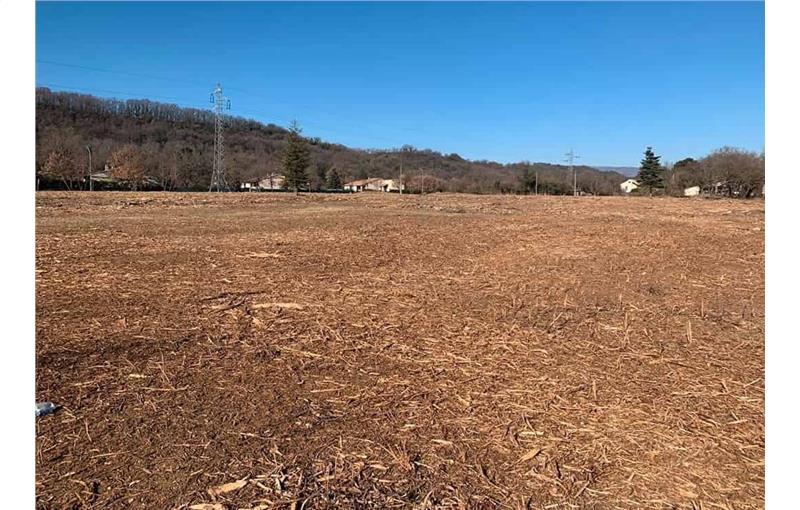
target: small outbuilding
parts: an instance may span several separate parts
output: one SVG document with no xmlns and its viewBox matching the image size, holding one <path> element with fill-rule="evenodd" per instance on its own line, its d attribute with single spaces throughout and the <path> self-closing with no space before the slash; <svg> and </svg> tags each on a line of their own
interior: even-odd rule
<svg viewBox="0 0 800 510">
<path fill-rule="evenodd" d="M 240 189 L 243 191 L 257 191 L 258 189 L 258 181 L 257 179 L 255 180 L 251 180 L 245 181 L 240 183 Z"/>
<path fill-rule="evenodd" d="M 639 188 L 639 182 L 635 179 L 629 179 L 620 184 L 620 188 L 624 193 L 628 194 L 635 190 Z"/>
<path fill-rule="evenodd" d="M 693 186 L 684 189 L 683 194 L 684 196 L 689 197 L 699 196 L 701 192 L 701 190 L 700 186 Z"/>
</svg>

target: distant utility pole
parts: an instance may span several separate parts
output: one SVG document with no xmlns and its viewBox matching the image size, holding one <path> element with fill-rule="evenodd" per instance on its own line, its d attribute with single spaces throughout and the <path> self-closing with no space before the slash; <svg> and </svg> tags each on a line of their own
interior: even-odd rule
<svg viewBox="0 0 800 510">
<path fill-rule="evenodd" d="M 92 153 L 91 146 L 87 145 L 86 148 L 88 152 L 88 166 L 89 186 L 89 190 L 93 192 L 93 188 L 92 165 Z"/>
<path fill-rule="evenodd" d="M 574 160 L 581 157 L 575 154 L 572 148 L 570 148 L 570 152 L 566 153 L 567 159 L 564 161 L 569 163 L 570 171 L 573 176 L 573 196 L 578 196 L 577 187 L 577 175 L 576 171 L 574 167 Z"/>
<path fill-rule="evenodd" d="M 225 178 L 224 165 L 224 148 L 223 125 L 224 117 L 223 110 L 230 110 L 230 100 L 224 97 L 221 85 L 218 83 L 210 98 L 210 102 L 214 105 L 215 121 L 214 155 L 212 175 L 209 191 L 228 191 L 228 186 Z"/>
<path fill-rule="evenodd" d="M 402 155 L 401 158 L 400 174 L 399 181 L 399 194 L 402 195 L 403 193 L 403 184 L 404 180 L 403 179 L 403 168 Z"/>
<path fill-rule="evenodd" d="M 403 191 L 403 173 L 404 153 L 404 148 L 401 147 L 400 152 L 400 165 L 399 190 L 399 194 L 402 195 Z"/>
<path fill-rule="evenodd" d="M 535 195 L 538 195 L 538 172 L 539 171 L 535 172 Z"/>
</svg>

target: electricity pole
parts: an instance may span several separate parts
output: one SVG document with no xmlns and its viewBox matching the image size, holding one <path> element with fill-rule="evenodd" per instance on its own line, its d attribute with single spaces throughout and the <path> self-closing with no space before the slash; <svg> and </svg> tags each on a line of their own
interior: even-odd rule
<svg viewBox="0 0 800 510">
<path fill-rule="evenodd" d="M 402 196 L 403 192 L 403 153 L 401 148 L 400 150 L 400 193 Z"/>
<path fill-rule="evenodd" d="M 88 152 L 88 162 L 89 190 L 93 192 L 92 164 L 92 153 L 91 146 L 87 145 L 86 148 Z"/>
<path fill-rule="evenodd" d="M 539 171 L 535 172 L 535 195 L 538 195 L 538 172 Z"/>
<path fill-rule="evenodd" d="M 406 150 L 402 147 L 401 146 L 400 153 L 400 176 L 399 181 L 400 179 L 399 188 L 399 194 L 402 195 L 403 191 L 403 170 L 404 156 L 403 151 Z"/>
<path fill-rule="evenodd" d="M 566 153 L 567 159 L 563 161 L 570 163 L 569 164 L 570 171 L 573 176 L 573 196 L 578 196 L 577 187 L 577 175 L 576 171 L 574 167 L 574 160 L 581 157 L 575 154 L 572 148 L 570 148 L 570 152 Z"/>
<path fill-rule="evenodd" d="M 228 191 L 228 186 L 225 178 L 224 165 L 224 148 L 223 125 L 224 115 L 222 110 L 230 110 L 230 100 L 223 96 L 222 86 L 218 83 L 210 98 L 210 102 L 214 105 L 215 121 L 214 155 L 212 175 L 209 191 Z"/>
</svg>

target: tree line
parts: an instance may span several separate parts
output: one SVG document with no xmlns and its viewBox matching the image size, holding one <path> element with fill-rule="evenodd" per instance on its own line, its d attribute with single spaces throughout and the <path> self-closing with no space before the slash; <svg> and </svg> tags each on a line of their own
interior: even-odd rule
<svg viewBox="0 0 800 510">
<path fill-rule="evenodd" d="M 52 91 L 46 88 L 36 88 L 36 173 L 44 187 L 86 188 L 88 172 L 101 173 L 107 165 L 115 170 L 119 179 L 132 187 L 169 190 L 208 190 L 213 154 L 214 112 L 151 101 L 106 99 L 84 94 Z M 355 149 L 300 135 L 300 131 L 229 115 L 225 120 L 226 177 L 231 188 L 238 189 L 240 183 L 259 179 L 269 174 L 284 173 L 285 155 L 291 141 L 301 144 L 307 152 L 302 188 L 316 190 L 341 186 L 351 180 L 375 177 L 402 179 L 411 192 L 445 191 L 479 193 L 533 193 L 572 194 L 571 175 L 566 166 L 525 162 L 506 164 L 483 160 L 470 161 L 455 153 L 449 154 L 408 146 L 379 150 Z M 602 195 L 618 193 L 625 176 L 616 172 L 602 172 L 589 166 L 577 166 L 579 185 L 586 193 Z"/>
<path fill-rule="evenodd" d="M 113 170 L 115 179 L 131 189 L 208 190 L 213 156 L 214 112 L 145 100 L 119 100 L 36 88 L 36 175 L 45 187 L 80 189 L 87 187 L 87 174 L 101 172 L 107 167 Z M 285 128 L 240 117 L 229 116 L 225 118 L 226 178 L 234 190 L 243 182 L 254 181 L 270 174 L 285 174 L 288 187 L 308 190 L 339 189 L 348 181 L 373 177 L 401 179 L 410 192 L 431 192 L 508 193 L 566 195 L 573 194 L 572 176 L 567 166 L 528 162 L 505 164 L 483 160 L 468 160 L 455 153 L 447 154 L 408 145 L 387 149 L 355 149 L 303 136 L 298 124 Z M 684 158 L 673 165 L 663 164 L 649 147 L 639 170 L 640 192 L 681 196 L 685 188 L 699 186 L 705 193 L 744 198 L 760 196 L 763 191 L 765 156 L 725 146 L 700 159 Z M 619 185 L 628 178 L 615 171 L 603 171 L 587 166 L 575 166 L 579 192 L 596 195 L 620 194 Z"/>
<path fill-rule="evenodd" d="M 671 165 L 662 165 L 660 160 L 651 147 L 647 147 L 641 162 L 637 180 L 641 188 L 650 195 L 659 194 L 682 196 L 687 188 L 698 187 L 701 194 L 740 198 L 751 198 L 763 196 L 765 180 L 765 154 L 729 147 L 720 148 L 700 159 L 686 158 Z"/>
</svg>

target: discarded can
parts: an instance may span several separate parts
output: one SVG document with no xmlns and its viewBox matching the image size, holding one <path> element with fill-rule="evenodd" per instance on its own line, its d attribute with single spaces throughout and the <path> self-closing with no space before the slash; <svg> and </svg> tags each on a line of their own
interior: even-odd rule
<svg viewBox="0 0 800 510">
<path fill-rule="evenodd" d="M 57 406 L 51 402 L 41 402 L 36 404 L 36 417 L 39 417 L 51 414 L 57 410 L 58 406 Z"/>
</svg>

